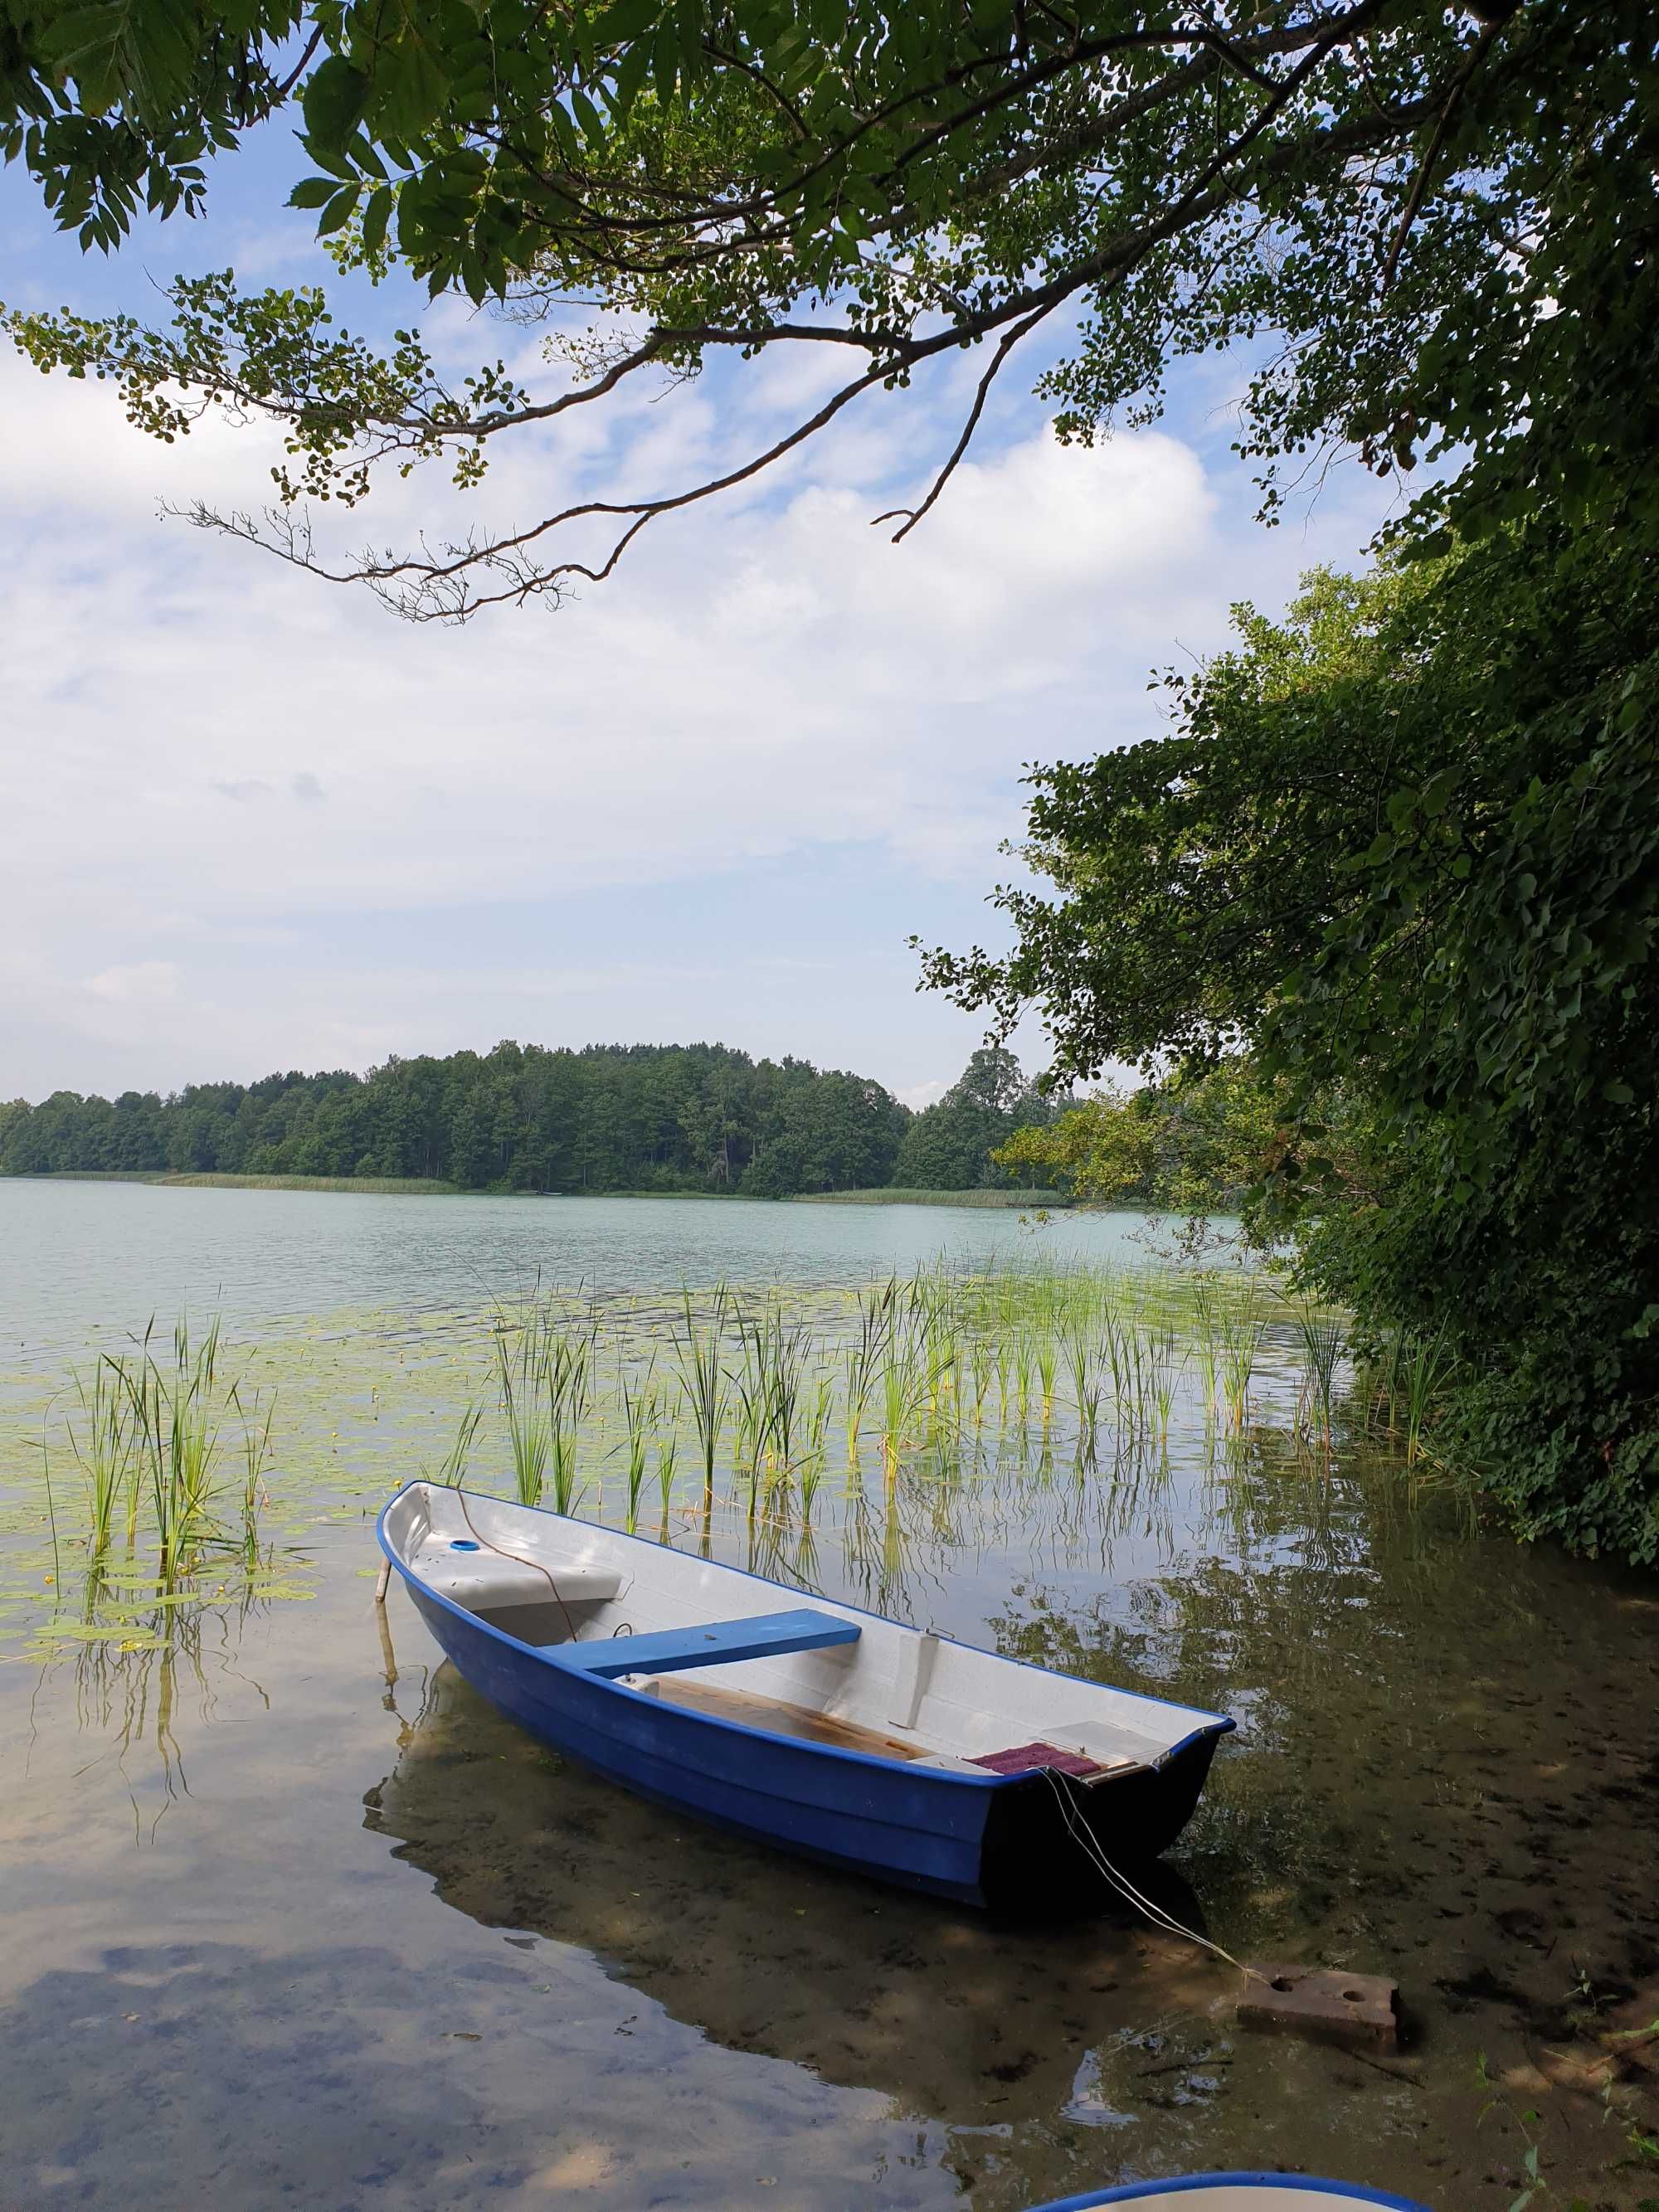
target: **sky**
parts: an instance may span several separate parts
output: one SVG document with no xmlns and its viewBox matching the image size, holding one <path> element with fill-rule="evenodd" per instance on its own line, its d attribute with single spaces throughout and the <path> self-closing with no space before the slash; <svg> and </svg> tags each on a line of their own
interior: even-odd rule
<svg viewBox="0 0 1659 2212">
<path fill-rule="evenodd" d="M 1086 450 L 1058 447 L 1030 388 L 1040 360 L 1014 356 L 971 456 L 930 517 L 898 547 L 870 520 L 921 489 L 956 434 L 977 356 L 957 356 L 908 393 L 873 394 L 775 479 L 652 526 L 612 580 L 559 608 L 495 609 L 464 629 L 403 623 L 363 592 L 331 586 L 159 512 L 162 501 L 258 505 L 275 447 L 267 431 L 207 424 L 173 447 L 131 430 L 111 388 L 41 376 L 8 348 L 0 366 L 0 1097 L 157 1088 L 494 1044 L 714 1041 L 872 1075 L 917 1107 L 940 1095 L 982 1038 L 983 1021 L 918 989 L 910 936 L 956 947 L 1006 941 L 988 893 L 1021 871 L 999 848 L 1021 833 L 1024 767 L 1134 742 L 1163 726 L 1151 672 L 1218 650 L 1236 599 L 1276 611 L 1316 561 L 1354 565 L 1384 513 L 1382 490 L 1350 465 L 1276 531 L 1258 526 L 1249 471 L 1230 453 L 1236 363 L 1183 368 L 1163 423 Z M 342 284 L 284 193 L 307 166 L 282 120 L 216 169 L 207 219 L 148 224 L 108 261 L 54 234 L 25 175 L 0 171 L 0 301 L 155 317 L 169 276 L 234 266 L 245 283 Z M 499 439 L 477 515 L 520 522 L 592 492 L 684 481 L 811 398 L 817 364 L 762 360 L 553 431 Z M 544 389 L 543 334 L 443 303 L 422 324 L 446 365 L 503 358 Z M 456 516 L 456 499 L 431 471 L 377 494 L 336 543 L 392 542 Z M 421 306 L 400 284 L 347 296 L 352 327 L 389 328 Z M 1045 1058 L 1034 1020 L 1014 1040 L 1033 1073 Z"/>
</svg>

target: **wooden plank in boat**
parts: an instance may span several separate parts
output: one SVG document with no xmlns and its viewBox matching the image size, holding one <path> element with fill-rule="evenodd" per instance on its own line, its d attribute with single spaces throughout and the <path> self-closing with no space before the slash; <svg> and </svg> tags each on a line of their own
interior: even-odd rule
<svg viewBox="0 0 1659 2212">
<path fill-rule="evenodd" d="M 884 1758 L 913 1760 L 927 1756 L 926 1746 L 906 1742 L 862 1724 L 756 1693 L 734 1691 L 675 1676 L 662 1680 L 657 1692 L 664 1701 L 682 1705 L 744 1726 Z"/>
</svg>

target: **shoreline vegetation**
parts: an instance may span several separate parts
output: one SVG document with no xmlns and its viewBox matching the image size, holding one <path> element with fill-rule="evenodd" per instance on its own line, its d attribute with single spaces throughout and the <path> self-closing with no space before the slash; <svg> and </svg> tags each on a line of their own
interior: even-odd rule
<svg viewBox="0 0 1659 2212">
<path fill-rule="evenodd" d="M 403 1177 L 64 1170 L 34 1175 L 10 1173 L 3 1179 L 18 1182 L 62 1181 L 135 1183 L 154 1188 L 275 1190 L 357 1194 L 468 1197 L 672 1199 L 763 1203 L 757 1194 L 725 1190 L 606 1188 L 600 1190 L 466 1189 L 445 1180 Z M 1067 1193 L 1050 1189 L 974 1188 L 957 1190 L 876 1186 L 868 1189 L 791 1194 L 788 1202 L 842 1205 L 924 1205 L 999 1210 L 1068 1210 L 1078 1202 Z"/>
<path fill-rule="evenodd" d="M 1041 1093 L 1007 1051 L 982 1048 L 942 1098 L 916 1112 L 872 1079 L 787 1057 L 774 1061 L 716 1043 L 546 1048 L 504 1041 L 489 1053 L 390 1060 L 362 1076 L 348 1071 L 276 1073 L 252 1084 L 193 1084 L 171 1093 L 125 1091 L 112 1100 L 62 1090 L 38 1103 L 0 1101 L 0 1176 L 102 1177 L 226 1187 L 534 1194 L 727 1195 L 768 1199 L 881 1192 L 995 1193 L 975 1202 L 1019 1203 L 993 1155 L 1018 1133 L 1051 1123 L 1062 1103 Z M 1027 1168 L 1024 1185 L 1067 1181 Z"/>
<path fill-rule="evenodd" d="M 907 1188 L 894 1186 L 858 1190 L 798 1193 L 791 1202 L 835 1205 L 922 1205 L 1007 1210 L 1064 1210 L 1078 1203 L 1070 1193 L 1051 1188 L 1002 1188 L 978 1187 L 953 1190 L 922 1187 Z"/>
<path fill-rule="evenodd" d="M 337 1450 L 346 1403 L 398 1435 L 406 1472 L 472 1487 L 670 1540 L 677 1521 L 736 1510 L 763 1545 L 790 1540 L 796 1571 L 811 1557 L 813 1515 L 868 1543 L 865 1498 L 924 1507 L 923 1526 L 969 1498 L 1032 1486 L 1079 1502 L 1086 1489 L 1144 1504 L 1171 1480 L 1171 1439 L 1201 1435 L 1211 1456 L 1260 1447 L 1271 1431 L 1297 1465 L 1329 1472 L 1333 1454 L 1377 1453 L 1438 1481 L 1408 1358 L 1366 1358 L 1347 1342 L 1341 1321 L 1257 1273 L 1082 1262 L 1024 1252 L 966 1269 L 943 1259 L 846 1290 L 781 1284 L 606 1294 L 541 1286 L 458 1322 L 452 1313 L 402 1376 L 420 1390 L 413 1428 L 389 1364 L 368 1390 L 338 1395 L 337 1365 L 327 1411 L 293 1370 L 184 1318 L 77 1364 L 46 1407 L 39 1443 L 50 1571 L 25 1594 L 49 1613 L 41 1638 L 128 1644 L 149 1607 L 305 1593 L 302 1581 L 278 1584 L 278 1528 L 300 1509 L 313 1513 L 356 1479 Z"/>
</svg>

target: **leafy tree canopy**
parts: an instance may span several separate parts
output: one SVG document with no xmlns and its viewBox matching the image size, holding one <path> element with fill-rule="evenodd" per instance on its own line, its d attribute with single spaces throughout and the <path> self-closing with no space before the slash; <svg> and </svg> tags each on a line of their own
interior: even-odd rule
<svg viewBox="0 0 1659 2212">
<path fill-rule="evenodd" d="M 1355 580 L 1317 574 L 1280 624 L 1240 609 L 1241 647 L 1170 687 L 1176 726 L 1170 737 L 1036 775 L 1030 855 L 1054 888 L 1004 891 L 1017 942 L 1008 957 L 932 955 L 933 980 L 1007 1021 L 1036 1000 L 1052 1027 L 1061 1068 L 1085 1075 L 1111 1057 L 1176 1066 L 1178 1079 L 1138 1108 L 1103 1107 L 1054 1139 L 1103 1178 L 1157 1158 L 1156 1133 L 1187 1140 L 1167 1109 L 1208 1068 L 1260 1084 L 1273 1127 L 1251 1195 L 1263 1218 L 1300 1233 L 1304 1267 L 1372 1327 L 1440 1335 L 1460 1364 L 1455 1431 L 1527 1533 L 1552 1530 L 1580 1547 L 1659 1559 L 1659 657 L 1652 613 L 1659 562 L 1650 541 L 1614 521 L 1570 526 L 1557 512 L 1446 556 Z M 1241 1091 L 1233 1133 L 1250 1134 Z"/>
<path fill-rule="evenodd" d="M 714 1190 L 768 1197 L 886 1184 L 908 1114 L 875 1081 L 793 1060 L 757 1061 L 725 1046 L 522 1048 L 509 1040 L 489 1053 L 392 1059 L 362 1079 L 349 1072 L 276 1074 L 252 1084 L 199 1084 L 167 1097 L 128 1091 L 113 1101 L 61 1091 L 37 1104 L 0 1105 L 0 1174 L 215 1172 L 432 1179 L 473 1188 L 568 1192 Z"/>
<path fill-rule="evenodd" d="M 1045 1175 L 1060 1178 L 1082 1203 L 1106 1206 L 1132 1205 L 1194 1217 L 1237 1211 L 1264 1176 L 1285 1135 L 1273 1087 L 1261 1081 L 1248 1060 L 1236 1056 L 1201 1075 L 1172 1078 L 1131 1090 L 1113 1083 L 1048 1122 L 1023 1127 L 994 1154 L 995 1166 L 1024 1182 Z"/>
<path fill-rule="evenodd" d="M 1261 0 L 1213 7 L 858 0 L 580 0 L 552 9 L 514 0 L 216 7 L 0 0 L 0 140 L 87 243 L 112 244 L 143 198 L 163 210 L 200 203 L 205 155 L 297 97 L 312 172 L 294 191 L 348 262 L 401 261 L 431 286 L 566 318 L 573 299 L 596 312 L 588 340 L 562 346 L 562 380 L 532 392 L 495 362 L 452 388 L 412 331 L 384 353 L 338 327 L 315 289 L 241 295 L 228 273 L 176 283 L 172 324 L 13 313 L 11 335 L 41 368 L 117 379 L 140 427 L 173 438 L 213 405 L 276 418 L 290 455 L 270 512 L 195 517 L 379 592 L 405 614 L 464 617 L 483 603 L 557 592 L 573 575 L 603 575 L 653 517 L 754 475 L 816 434 L 865 392 L 902 386 L 931 360 L 982 347 L 984 370 L 954 445 L 916 507 L 883 518 L 902 537 L 930 508 L 973 433 L 992 381 L 1017 348 L 1044 333 L 1041 388 L 1067 439 L 1156 412 L 1171 359 L 1246 340 L 1256 344 L 1240 445 L 1267 470 L 1350 441 L 1381 471 L 1465 457 L 1455 514 L 1466 532 L 1530 514 L 1543 491 L 1583 502 L 1655 432 L 1656 19 L 1638 1 Z M 498 537 L 338 558 L 319 550 L 302 509 L 308 497 L 356 504 L 380 471 L 445 458 L 463 485 L 476 483 L 494 439 L 608 400 L 641 378 L 690 376 L 717 353 L 749 356 L 825 350 L 846 372 L 828 397 L 720 475 L 650 496 L 574 500 Z M 599 554 L 568 539 L 597 521 L 611 533 Z"/>
<path fill-rule="evenodd" d="M 963 1073 L 938 1102 L 915 1117 L 901 1141 L 891 1181 L 898 1187 L 942 1191 L 971 1190 L 1000 1182 L 994 1159 L 996 1148 L 1023 1126 L 1047 1123 L 1052 1112 L 1047 1099 L 1029 1082 L 1013 1054 L 1000 1046 L 976 1049 Z M 1051 1178 L 1043 1171 L 1035 1180 L 1046 1185 Z"/>
</svg>

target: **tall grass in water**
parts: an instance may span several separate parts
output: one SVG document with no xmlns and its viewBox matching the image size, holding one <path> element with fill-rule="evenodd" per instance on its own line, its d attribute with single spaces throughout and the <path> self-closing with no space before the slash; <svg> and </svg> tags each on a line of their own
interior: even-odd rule
<svg viewBox="0 0 1659 2212">
<path fill-rule="evenodd" d="M 643 1376 L 631 1381 L 625 1371 L 620 1378 L 619 1391 L 626 1454 L 625 1495 L 626 1498 L 625 1529 L 629 1535 L 636 1533 L 640 1503 L 644 1486 L 648 1460 L 650 1435 L 659 1415 L 659 1398 L 654 1384 L 654 1354 Z"/>
<path fill-rule="evenodd" d="M 544 1397 L 550 1317 L 538 1304 L 525 1310 L 515 1330 L 498 1329 L 495 1348 L 500 1400 L 507 1428 L 518 1501 L 526 1506 L 538 1506 L 542 1498 L 552 1436 Z"/>
<path fill-rule="evenodd" d="M 890 1279 L 857 1294 L 857 1333 L 847 1351 L 845 1366 L 844 1423 L 849 1465 L 858 1462 L 860 1432 L 868 1402 L 884 1362 L 896 1323 L 899 1287 L 896 1278 Z"/>
<path fill-rule="evenodd" d="M 675 1333 L 674 1346 L 681 1390 L 696 1431 L 703 1477 L 703 1508 L 706 1517 L 713 1510 L 715 1466 L 726 1408 L 728 1385 L 724 1363 L 725 1343 L 731 1299 L 724 1282 L 715 1287 L 712 1319 L 706 1331 L 699 1322 L 689 1289 L 683 1291 L 684 1334 Z"/>
<path fill-rule="evenodd" d="M 739 1316 L 737 1334 L 738 1367 L 726 1376 L 738 1403 L 736 1458 L 750 1473 L 751 1511 L 762 1469 L 787 1474 L 794 1459 L 806 1358 L 805 1329 L 786 1322 L 781 1308 L 770 1303 L 752 1323 Z"/>
<path fill-rule="evenodd" d="M 1301 1399 L 1311 1429 L 1317 1422 L 1317 1432 L 1328 1449 L 1331 1441 L 1334 1374 L 1345 1347 L 1341 1324 L 1304 1299 L 1297 1308 L 1297 1327 L 1305 1363 Z"/>
<path fill-rule="evenodd" d="M 81 1376 L 75 1377 L 81 1418 L 68 1424 L 70 1444 L 86 1484 L 90 1552 L 97 1559 L 108 1547 L 118 1511 L 124 1507 L 128 1543 L 136 1536 L 139 1464 L 130 1417 L 130 1403 L 117 1366 L 103 1358 L 95 1365 L 89 1389 Z"/>
<path fill-rule="evenodd" d="M 1221 1324 L 1220 1371 L 1222 1391 L 1230 1425 L 1235 1431 L 1243 1431 L 1248 1418 L 1250 1389 L 1265 1336 L 1267 1323 L 1255 1311 L 1255 1291 L 1253 1284 L 1243 1313 L 1224 1316 Z"/>
<path fill-rule="evenodd" d="M 484 1409 L 482 1401 L 471 1401 L 466 1405 L 460 1418 L 454 1439 L 438 1468 L 428 1474 L 423 1467 L 423 1478 L 441 1486 L 459 1488 L 463 1484 L 477 1431 L 481 1423 Z"/>
<path fill-rule="evenodd" d="M 1062 1341 L 1072 1383 L 1073 1403 L 1078 1423 L 1079 1451 L 1092 1459 L 1098 1425 L 1103 1387 L 1101 1353 L 1085 1322 L 1074 1318 Z"/>
<path fill-rule="evenodd" d="M 149 1483 L 163 1578 L 172 1580 L 191 1553 L 214 1533 L 211 1507 L 219 1411 L 214 1397 L 220 1330 L 216 1318 L 204 1340 L 192 1348 L 187 1322 L 181 1319 L 174 1328 L 172 1362 L 165 1368 L 150 1350 L 150 1332 L 147 1331 L 139 1358 L 116 1361 L 133 1421 L 135 1449 Z"/>
<path fill-rule="evenodd" d="M 550 1472 L 556 1511 L 568 1515 L 574 1503 L 577 1445 L 591 1402 L 592 1364 L 596 1332 L 591 1321 L 563 1333 L 549 1327 L 543 1376 L 546 1400 Z"/>
<path fill-rule="evenodd" d="M 883 1461 L 888 1480 L 892 1480 L 913 1425 L 921 1394 L 915 1346 L 907 1336 L 897 1336 L 887 1346 L 881 1374 Z"/>
<path fill-rule="evenodd" d="M 657 1445 L 657 1477 L 660 1504 L 659 1537 L 665 1541 L 678 1455 L 678 1439 L 672 1434 Z"/>
<path fill-rule="evenodd" d="M 1399 1348 L 1399 1370 L 1405 1407 L 1406 1458 L 1413 1464 L 1421 1454 L 1423 1432 L 1439 1387 L 1452 1364 L 1443 1328 L 1434 1337 L 1413 1336 L 1403 1339 Z"/>
<path fill-rule="evenodd" d="M 1224 1322 L 1219 1308 L 1217 1286 L 1210 1278 L 1200 1274 L 1192 1285 L 1192 1310 L 1194 1326 L 1194 1350 L 1203 1383 L 1203 1401 L 1206 1425 L 1212 1419 L 1219 1392 L 1225 1333 Z"/>
<path fill-rule="evenodd" d="M 258 1559 L 258 1515 L 262 1505 L 269 1502 L 264 1486 L 264 1472 L 270 1455 L 275 1407 L 274 1399 L 266 1402 L 263 1420 L 259 1419 L 258 1399 L 256 1392 L 246 1407 L 242 1436 L 243 1480 L 241 1491 L 240 1547 L 246 1565 L 252 1567 Z M 239 1389 L 231 1393 L 240 1412 L 242 1408 Z"/>
<path fill-rule="evenodd" d="M 1165 1329 L 1153 1332 L 1147 1340 L 1147 1395 L 1155 1416 L 1156 1434 L 1160 1443 L 1167 1443 L 1173 1404 L 1187 1355 L 1179 1355 L 1178 1338 L 1173 1330 Z"/>
<path fill-rule="evenodd" d="M 153 1321 L 136 1357 L 107 1355 L 106 1363 L 124 1399 L 131 1454 L 129 1531 L 136 1534 L 138 1493 L 145 1492 L 151 1508 L 161 1578 L 169 1583 L 211 1547 L 240 1548 L 251 1559 L 255 1551 L 263 1468 L 269 1450 L 273 1408 L 268 1404 L 261 1420 L 257 1394 L 245 1406 L 240 1383 L 223 1384 L 217 1374 L 222 1334 L 216 1318 L 204 1338 L 193 1341 L 186 1320 L 174 1328 L 170 1361 L 152 1350 Z M 219 1485 L 216 1471 L 222 1425 L 233 1415 L 240 1425 L 244 1469 L 240 1535 L 230 1537 L 215 1510 Z"/>
</svg>

